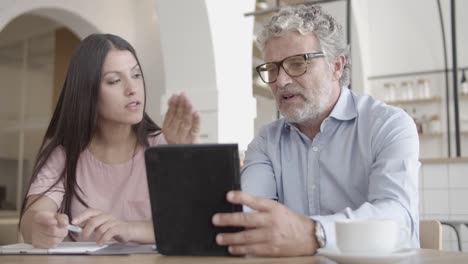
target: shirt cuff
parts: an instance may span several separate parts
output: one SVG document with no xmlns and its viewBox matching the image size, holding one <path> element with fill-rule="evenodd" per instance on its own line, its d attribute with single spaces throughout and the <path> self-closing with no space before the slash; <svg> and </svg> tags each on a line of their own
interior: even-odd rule
<svg viewBox="0 0 468 264">
<path fill-rule="evenodd" d="M 325 234 L 326 242 L 325 247 L 330 248 L 328 247 L 336 248 L 336 240 L 335 223 L 336 221 L 341 220 L 347 219 L 347 218 L 344 214 L 340 213 L 338 214 L 322 216 L 310 216 L 310 219 L 321 223 L 323 230 Z"/>
</svg>

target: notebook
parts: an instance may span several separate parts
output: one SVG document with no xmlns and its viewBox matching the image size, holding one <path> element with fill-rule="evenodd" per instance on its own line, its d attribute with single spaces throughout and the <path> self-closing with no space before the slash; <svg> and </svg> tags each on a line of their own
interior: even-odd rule
<svg viewBox="0 0 468 264">
<path fill-rule="evenodd" d="M 195 145 L 164 145 L 148 148 L 145 153 L 145 158 L 152 213 L 156 242 L 159 253 L 166 255 L 229 255 L 227 247 L 217 245 L 215 238 L 218 233 L 237 232 L 243 228 L 231 227 L 215 227 L 211 221 L 213 214 L 221 212 L 237 212 L 242 211 L 241 205 L 234 205 L 226 201 L 226 193 L 231 190 L 240 190 L 239 161 L 237 144 L 199 144 Z"/>
<path fill-rule="evenodd" d="M 55 248 L 47 249 L 35 248 L 30 244 L 22 243 L 3 246 L 0 246 L 0 255 L 73 255 L 119 255 L 142 254 L 158 254 L 155 245 L 143 244 L 142 245 L 133 243 L 117 243 L 106 245 L 99 245 L 94 242 L 62 242 Z"/>
<path fill-rule="evenodd" d="M 35 248 L 30 244 L 24 243 L 13 244 L 0 247 L 0 253 L 5 255 L 12 254 L 90 254 L 97 251 L 107 247 L 109 245 L 99 245 L 93 242 L 61 242 L 58 247 L 49 249 Z"/>
</svg>

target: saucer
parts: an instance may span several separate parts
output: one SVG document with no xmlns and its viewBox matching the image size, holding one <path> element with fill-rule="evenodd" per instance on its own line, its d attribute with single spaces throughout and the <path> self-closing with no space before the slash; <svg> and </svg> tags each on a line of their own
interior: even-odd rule
<svg viewBox="0 0 468 264">
<path fill-rule="evenodd" d="M 418 251 L 415 249 L 401 249 L 396 251 L 392 253 L 383 254 L 369 253 L 341 253 L 338 249 L 332 248 L 318 248 L 318 254 L 326 257 L 338 263 L 343 264 L 379 264 L 396 263 L 413 255 Z"/>
</svg>

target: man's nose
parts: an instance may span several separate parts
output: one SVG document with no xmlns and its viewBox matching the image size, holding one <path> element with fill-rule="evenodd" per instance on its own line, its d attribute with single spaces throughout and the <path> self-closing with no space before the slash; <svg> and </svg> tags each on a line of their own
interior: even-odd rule
<svg viewBox="0 0 468 264">
<path fill-rule="evenodd" d="M 277 79 L 275 83 L 278 87 L 284 87 L 292 82 L 292 79 L 286 72 L 283 68 L 284 67 L 280 67 L 278 73 Z"/>
</svg>

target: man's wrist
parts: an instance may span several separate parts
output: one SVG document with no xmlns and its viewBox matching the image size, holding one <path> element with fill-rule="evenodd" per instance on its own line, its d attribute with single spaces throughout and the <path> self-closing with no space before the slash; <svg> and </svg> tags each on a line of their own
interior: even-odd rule
<svg viewBox="0 0 468 264">
<path fill-rule="evenodd" d="M 322 248 L 326 246 L 326 237 L 322 224 L 318 221 L 314 221 L 315 225 L 315 238 L 317 242 L 318 246 L 318 248 Z"/>
</svg>

